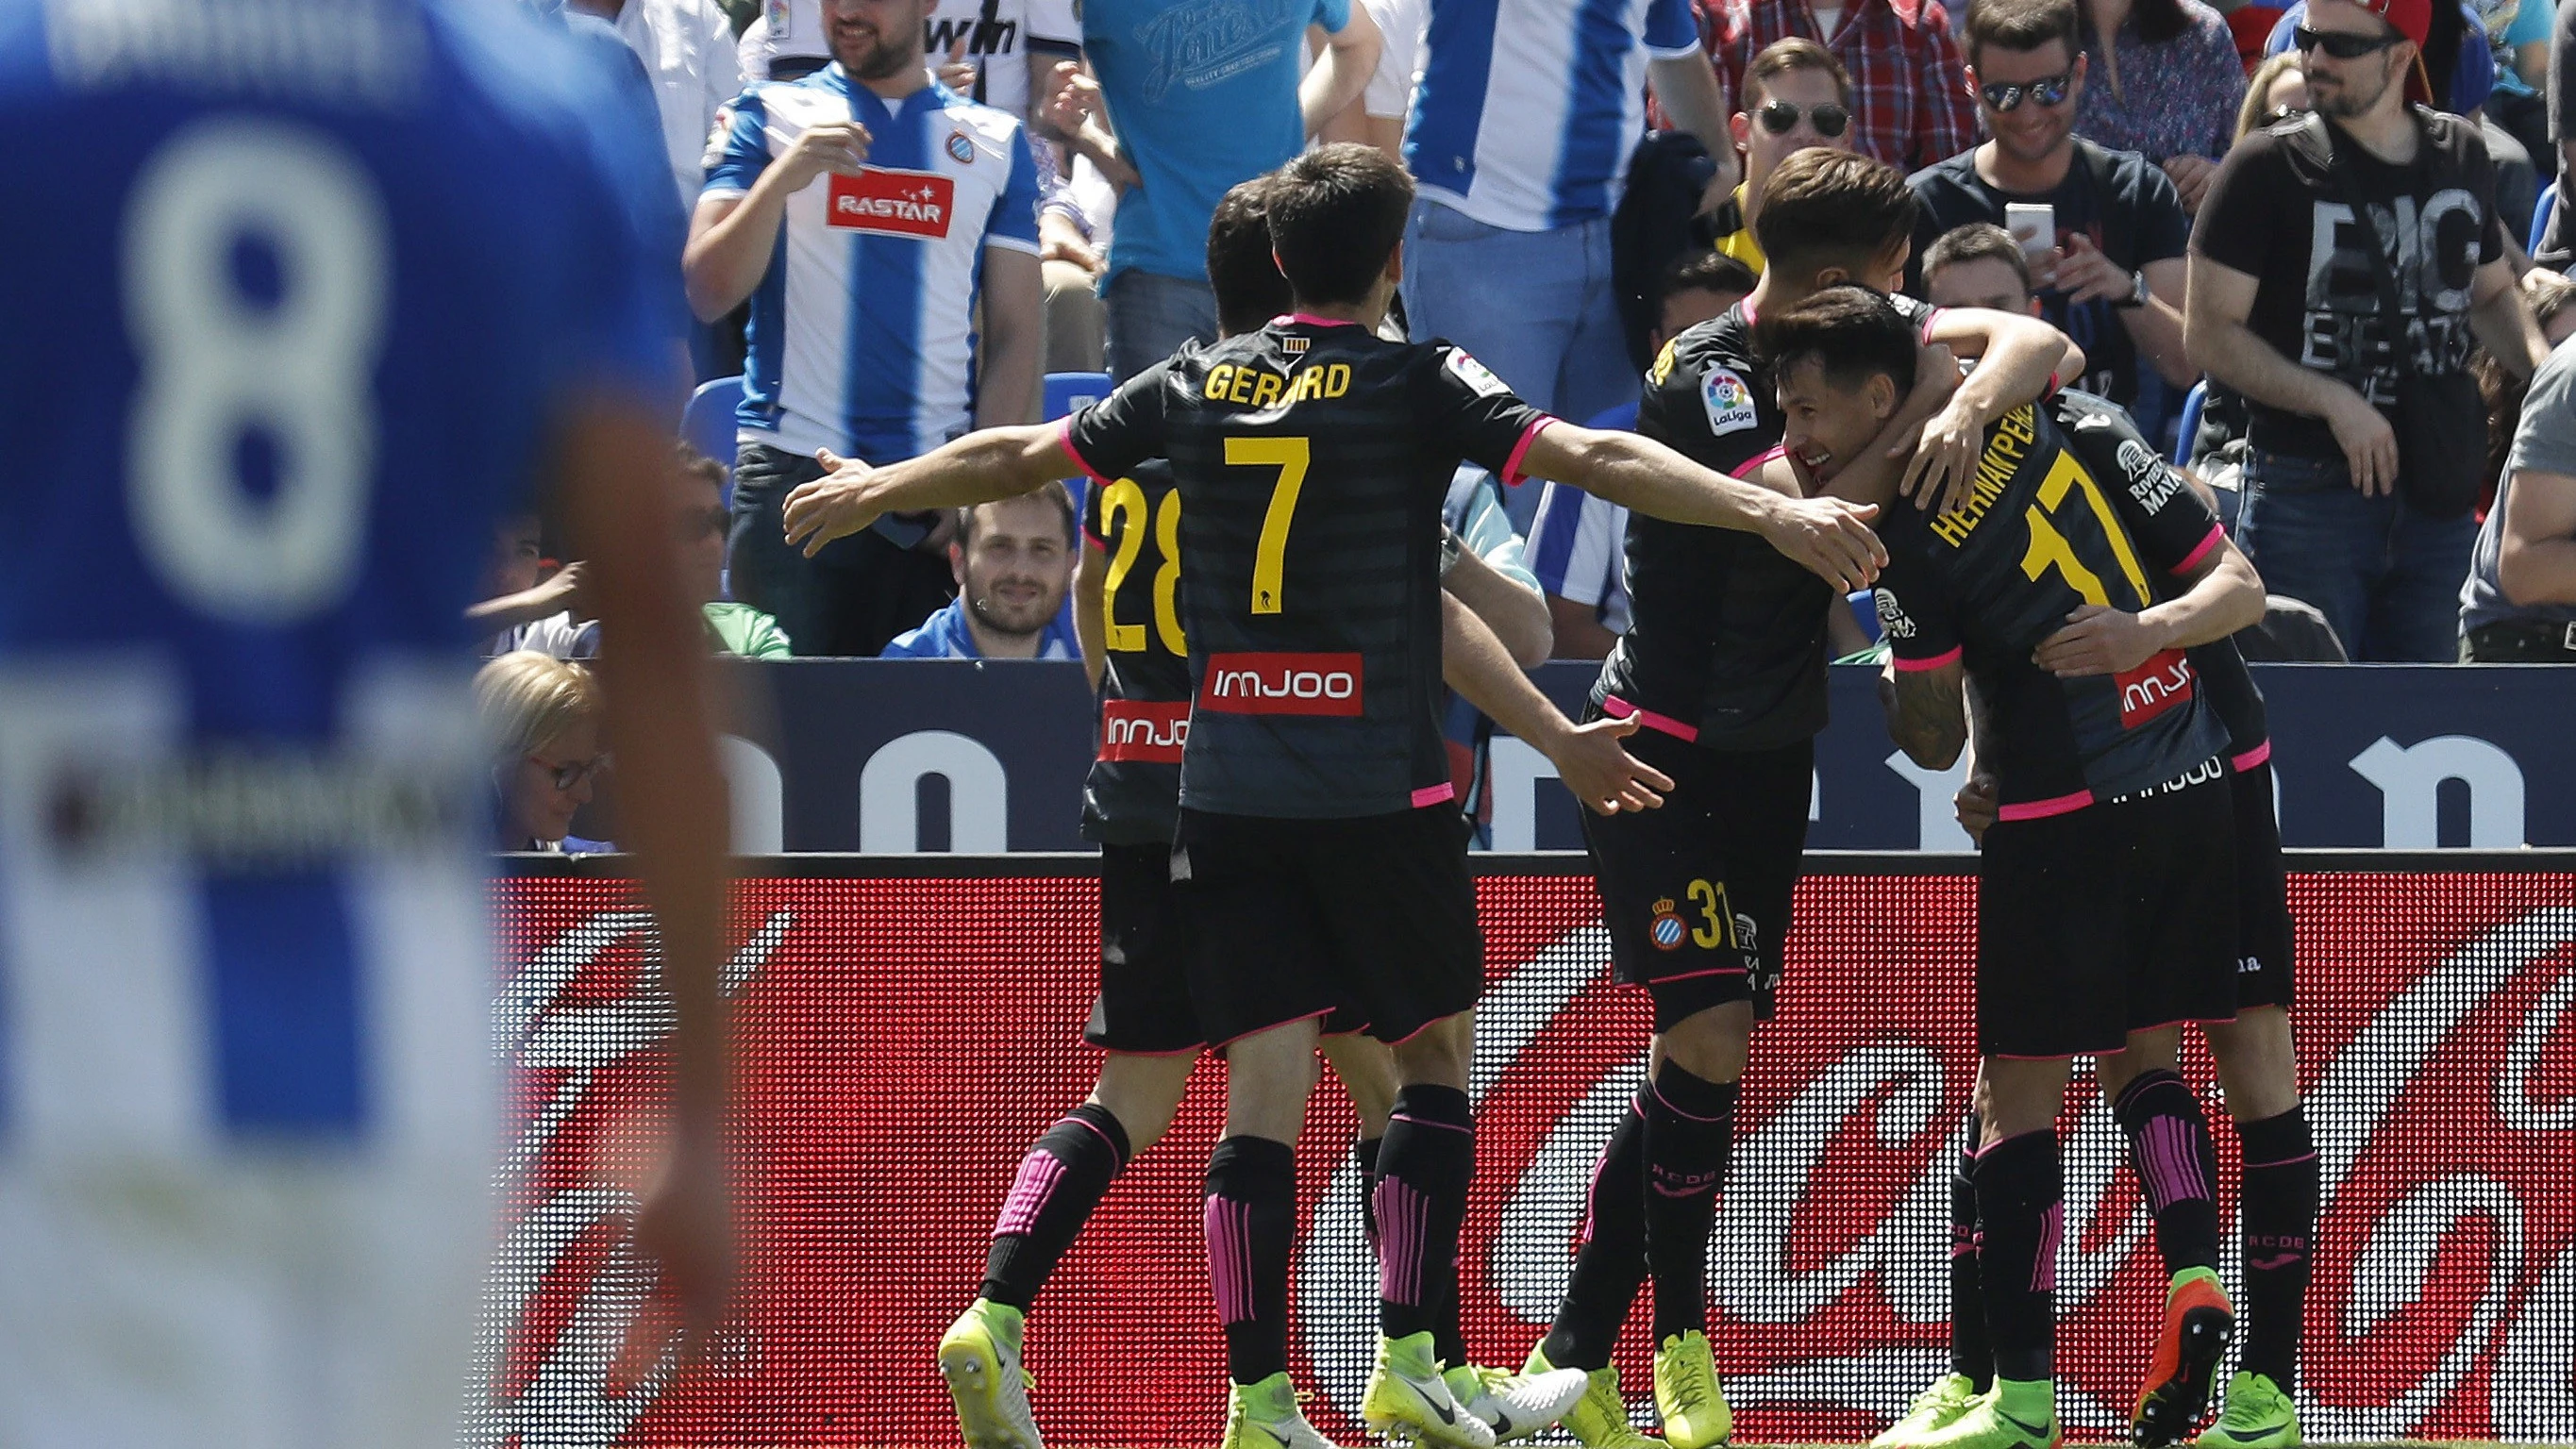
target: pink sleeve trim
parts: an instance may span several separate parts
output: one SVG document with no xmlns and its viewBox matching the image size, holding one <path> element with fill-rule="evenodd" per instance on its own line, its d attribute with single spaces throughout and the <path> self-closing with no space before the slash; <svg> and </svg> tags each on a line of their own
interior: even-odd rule
<svg viewBox="0 0 2576 1449">
<path fill-rule="evenodd" d="M 1075 445 L 1072 436 L 1072 426 L 1075 415 L 1069 415 L 1060 422 L 1058 435 L 1061 448 L 1078 466 L 1084 474 L 1102 484 L 1107 485 L 1115 481 L 1092 466 Z"/>
<path fill-rule="evenodd" d="M 1919 345 L 1931 346 L 1934 327 L 1946 308 L 1935 307 L 1926 314 L 1919 335 Z"/>
<path fill-rule="evenodd" d="M 2231 763 L 2236 772 L 2245 773 L 2266 764 L 2272 756 L 2272 743 L 2267 738 L 2252 749 L 2233 757 Z"/>
<path fill-rule="evenodd" d="M 2223 526 L 2214 523 L 2205 537 L 2186 557 L 2177 564 L 2172 572 L 2178 574 L 2187 573 L 2193 569 L 2213 550 L 2222 542 L 2225 536 Z"/>
<path fill-rule="evenodd" d="M 1507 458 L 1501 481 L 1508 486 L 1516 486 L 1523 481 L 1522 464 L 1528 450 L 1541 431 L 1560 420 L 1552 416 L 1543 415 L 1529 425 Z"/>
<path fill-rule="evenodd" d="M 1934 657 L 1923 659 L 1909 659 L 1899 656 L 1891 656 L 1891 663 L 1899 672 L 1919 672 L 1939 669 L 1957 662 L 1962 658 L 1963 646 L 1954 646 L 1951 650 Z"/>
<path fill-rule="evenodd" d="M 1729 475 L 1739 480 L 1748 480 L 1758 473 L 1768 464 L 1785 456 L 1785 445 L 1776 445 L 1768 450 L 1748 459 Z"/>
<path fill-rule="evenodd" d="M 1109 545 L 1097 534 L 1086 528 L 1082 532 L 1084 538 L 1089 545 L 1105 552 L 1109 549 Z"/>
<path fill-rule="evenodd" d="M 1695 743 L 1699 732 L 1696 727 L 1677 719 L 1652 711 L 1644 710 L 1617 696 L 1608 696 L 1603 700 L 1602 707 L 1604 713 L 1616 719 L 1636 718 L 1642 726 L 1653 729 L 1681 740 Z"/>
<path fill-rule="evenodd" d="M 1423 787 L 1413 791 L 1410 797 L 1413 808 L 1426 808 L 1454 800 L 1456 794 L 1454 784 L 1446 781 L 1436 785 Z"/>
<path fill-rule="evenodd" d="M 2090 806 L 2096 802 L 2093 793 L 2089 789 L 2050 799 L 1999 806 L 1998 820 L 2013 821 L 2041 818 L 2070 813 Z"/>
</svg>

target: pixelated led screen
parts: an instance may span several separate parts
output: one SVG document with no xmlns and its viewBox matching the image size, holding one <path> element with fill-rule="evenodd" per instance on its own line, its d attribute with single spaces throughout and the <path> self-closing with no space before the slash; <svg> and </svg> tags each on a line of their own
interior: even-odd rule
<svg viewBox="0 0 2576 1449">
<path fill-rule="evenodd" d="M 503 1184 L 506 1234 L 488 1296 L 472 1438 L 486 1444 L 953 1445 L 958 1435 L 931 1357 L 939 1332 L 973 1295 L 994 1213 L 1028 1142 L 1087 1092 L 1098 1057 L 1078 1040 L 1097 977 L 1096 895 L 1089 879 L 751 879 L 740 885 L 731 989 L 741 1075 L 733 1122 L 744 1218 L 744 1294 L 705 1361 L 677 1370 L 652 1355 L 650 1275 L 629 1249 L 633 1191 L 649 1170 L 666 1009 L 652 975 L 634 895 L 623 881 L 553 875 L 496 883 L 507 978 L 496 1036 L 517 1076 Z M 2325 1191 L 2300 1407 L 2310 1439 L 2576 1437 L 2576 875 L 2335 873 L 2295 876 L 2300 1054 Z M 1775 1021 L 1758 1036 L 1713 1250 L 1714 1336 L 1742 1441 L 1866 1440 L 1945 1367 L 1947 1177 L 1969 1086 L 1973 880 L 1952 874 L 1808 878 Z M 1478 1179 L 1462 1255 L 1467 1341 L 1481 1360 L 1518 1365 L 1566 1282 L 1587 1172 L 1643 1062 L 1646 1004 L 1606 981 L 1607 945 L 1588 878 L 1497 874 L 1479 883 L 1490 979 L 1480 1019 Z M 1211 1445 L 1222 1430 L 1223 1364 L 1203 1267 L 1198 1185 L 1221 1118 L 1221 1068 L 1203 1063 L 1175 1129 L 1120 1180 L 1035 1306 L 1027 1346 L 1039 1422 L 1055 1446 Z M 2161 1300 L 2162 1273 L 2111 1116 L 2080 1078 L 2068 1119 L 2068 1236 L 2059 1265 L 2061 1412 L 2074 1438 L 2122 1438 Z M 1350 1444 L 1374 1325 L 1374 1271 L 1359 1228 L 1350 1110 L 1327 1078 L 1305 1127 L 1295 1355 L 1318 1427 Z M 1620 1351 L 1624 1381 L 1642 1410 L 1649 1347 L 1640 1310 Z M 2224 1200 L 2233 1204 L 2234 1135 L 2219 1128 Z M 2224 1121 L 2203 1054 L 2185 1067 Z"/>
</svg>

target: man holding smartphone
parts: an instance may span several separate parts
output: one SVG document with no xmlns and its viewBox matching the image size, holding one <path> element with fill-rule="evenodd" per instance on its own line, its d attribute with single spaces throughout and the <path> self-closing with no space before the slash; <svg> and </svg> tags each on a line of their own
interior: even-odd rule
<svg viewBox="0 0 2576 1449">
<path fill-rule="evenodd" d="M 2183 353 L 2180 314 L 2190 222 L 2169 177 L 2138 153 L 2108 151 L 2075 137 L 2073 128 L 2087 68 L 2078 40 L 2076 0 L 1971 0 L 1966 21 L 1967 70 L 1989 141 L 1915 174 L 1909 182 L 1921 206 L 1907 289 L 1921 296 L 1920 260 L 1941 235 L 1974 221 L 2001 224 L 2022 240 L 2046 319 L 2086 351 L 2091 371 L 2070 384 L 2142 413 L 2138 407 L 2145 369 L 2151 368 L 2179 394 L 2195 377 Z"/>
</svg>

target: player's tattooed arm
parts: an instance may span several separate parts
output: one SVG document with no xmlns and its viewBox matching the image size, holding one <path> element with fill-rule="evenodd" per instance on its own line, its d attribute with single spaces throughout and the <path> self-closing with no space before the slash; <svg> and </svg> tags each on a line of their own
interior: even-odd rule
<svg viewBox="0 0 2576 1449">
<path fill-rule="evenodd" d="M 1515 665 L 1489 627 L 1453 594 L 1442 594 L 1442 658 L 1444 682 L 1518 738 L 1538 749 L 1556 765 L 1561 782 L 1588 808 L 1605 815 L 1660 807 L 1672 780 L 1631 757 L 1618 742 L 1636 729 L 1636 720 L 1602 720 L 1579 726 L 1568 720 Z"/>
<path fill-rule="evenodd" d="M 1789 497 L 1763 484 L 1730 478 L 1694 462 L 1665 445 L 1635 433 L 1599 431 L 1557 421 L 1532 437 L 1522 465 L 1527 475 L 1560 481 L 1640 513 L 1674 522 L 1757 533 L 1781 553 L 1845 592 L 1869 586 L 1886 562 L 1886 550 L 1868 525 L 1877 507 L 1838 499 Z"/>
<path fill-rule="evenodd" d="M 1083 471 L 1063 443 L 1061 428 L 1048 423 L 980 430 L 960 437 L 925 455 L 878 468 L 819 449 L 815 457 L 830 473 L 792 489 L 783 507 L 785 537 L 811 557 L 832 540 L 861 532 L 885 514 L 966 507 L 1030 493 L 1050 480 Z"/>
<path fill-rule="evenodd" d="M 1882 671 L 1879 690 L 1891 737 L 1915 764 L 1931 770 L 1947 770 L 1957 761 L 1968 740 L 1969 724 L 1964 693 L 1964 670 L 1956 658 L 1928 667 L 1899 668 L 1893 659 Z"/>
</svg>

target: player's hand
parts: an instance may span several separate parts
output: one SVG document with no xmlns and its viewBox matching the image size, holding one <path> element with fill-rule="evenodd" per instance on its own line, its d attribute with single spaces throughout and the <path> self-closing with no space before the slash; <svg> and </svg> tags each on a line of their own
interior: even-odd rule
<svg viewBox="0 0 2576 1449">
<path fill-rule="evenodd" d="M 1096 112 L 1100 104 L 1101 92 L 1097 82 L 1082 72 L 1076 63 L 1064 60 L 1053 67 L 1053 89 L 1045 103 L 1043 120 L 1068 137 L 1077 135 Z"/>
<path fill-rule="evenodd" d="M 978 74 L 978 63 L 966 57 L 967 37 L 961 33 L 953 43 L 936 72 L 939 82 L 951 90 L 970 96 Z"/>
<path fill-rule="evenodd" d="M 1605 719 L 1568 728 L 1547 750 L 1563 784 L 1588 808 L 1602 815 L 1661 808 L 1664 792 L 1673 789 L 1673 780 L 1630 756 L 1620 742 L 1640 726 L 1634 717 L 1622 720 Z"/>
<path fill-rule="evenodd" d="M 2138 615 L 2103 605 L 2085 604 L 2070 613 L 2066 625 L 2043 641 L 2032 654 L 2036 666 L 2067 678 L 2121 673 L 2136 669 L 2166 644 L 2160 632 Z"/>
<path fill-rule="evenodd" d="M 820 123 L 806 129 L 778 164 L 790 193 L 801 189 L 822 174 L 859 175 L 871 150 L 872 135 L 864 125 L 854 121 Z"/>
<path fill-rule="evenodd" d="M 729 1307 L 736 1276 L 734 1221 L 725 1172 L 713 1143 L 700 1148 L 676 1147 L 638 1209 L 635 1232 L 638 1249 L 659 1266 L 650 1300 L 630 1331 L 615 1374 L 631 1382 L 642 1380 L 664 1356 L 675 1333 L 680 1363 L 702 1359 L 715 1329 Z"/>
<path fill-rule="evenodd" d="M 1957 821 L 1980 846 L 1984 832 L 1997 821 L 1999 809 L 1999 789 L 1996 777 L 1979 769 L 1972 769 L 1954 798 L 1954 809 Z"/>
<path fill-rule="evenodd" d="M 2335 402 L 2324 417 L 2349 466 L 2352 485 L 2366 497 L 2394 493 L 2399 463 L 2397 443 L 2389 420 L 2359 393 L 2338 382 Z"/>
<path fill-rule="evenodd" d="M 1963 405 L 1955 390 L 1950 399 L 1926 424 L 1898 486 L 1901 495 L 1912 499 L 1917 508 L 1945 513 L 1960 511 L 1971 498 L 1978 461 L 1983 451 L 1985 430 L 1971 406 Z"/>
<path fill-rule="evenodd" d="M 2074 304 L 2125 299 L 2134 291 L 2135 281 L 2131 274 L 2121 269 L 2087 237 L 2078 233 L 2069 233 L 2064 252 L 2054 271 L 2053 286 Z"/>
<path fill-rule="evenodd" d="M 842 459 L 825 449 L 816 451 L 817 461 L 831 471 L 827 476 L 798 485 L 785 499 L 783 507 L 785 539 L 792 545 L 800 545 L 806 557 L 814 557 L 828 542 L 866 530 L 887 510 L 873 498 L 875 469 L 859 461 Z"/>
<path fill-rule="evenodd" d="M 1760 534 L 1780 553 L 1847 593 L 1871 584 L 1887 560 L 1885 548 L 1868 524 L 1879 512 L 1875 504 L 1857 504 L 1838 498 L 1788 498 L 1775 496 L 1764 516 Z"/>
<path fill-rule="evenodd" d="M 2186 154 L 2169 157 L 2161 166 L 2175 185 L 2185 213 L 2196 215 L 2216 169 L 2216 163 L 2203 156 Z"/>
</svg>

